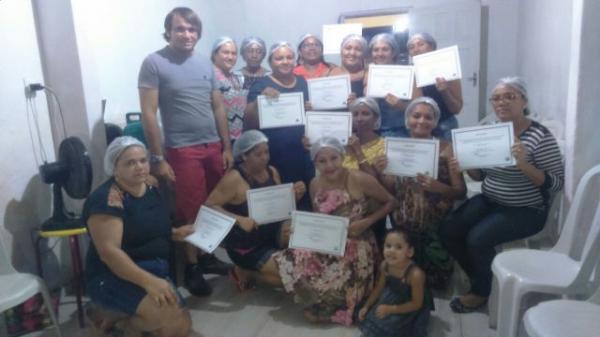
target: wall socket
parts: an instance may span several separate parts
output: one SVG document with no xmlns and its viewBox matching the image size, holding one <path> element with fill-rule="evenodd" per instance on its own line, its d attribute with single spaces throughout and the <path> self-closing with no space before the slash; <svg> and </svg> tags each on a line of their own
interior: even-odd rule
<svg viewBox="0 0 600 337">
<path fill-rule="evenodd" d="M 30 84 L 35 83 L 27 79 L 23 79 L 24 88 L 24 92 L 26 99 L 30 99 L 35 98 L 36 94 L 36 92 L 31 90 L 30 88 Z"/>
</svg>

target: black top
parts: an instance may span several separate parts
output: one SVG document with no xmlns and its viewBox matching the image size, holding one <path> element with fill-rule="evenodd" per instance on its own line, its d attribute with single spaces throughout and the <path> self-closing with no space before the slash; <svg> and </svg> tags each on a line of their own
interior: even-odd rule
<svg viewBox="0 0 600 337">
<path fill-rule="evenodd" d="M 134 262 L 138 261 L 158 258 L 168 260 L 169 256 L 171 229 L 171 224 L 167 209 L 163 204 L 157 188 L 148 186 L 144 195 L 140 197 L 135 197 L 118 187 L 113 177 L 100 186 L 89 196 L 84 205 L 82 217 L 87 227 L 89 218 L 93 215 L 107 215 L 117 217 L 123 221 L 123 231 L 121 248 Z M 102 262 L 92 241 L 91 241 L 86 260 L 86 277 L 90 278 L 105 273 L 111 273 L 110 269 Z"/>
<path fill-rule="evenodd" d="M 431 98 L 437 103 L 440 110 L 440 118 L 438 123 L 443 121 L 449 117 L 453 116 L 454 114 L 450 112 L 440 92 L 439 92 L 434 84 L 430 85 L 422 88 L 423 95 Z"/>
<path fill-rule="evenodd" d="M 358 79 L 360 80 L 351 81 L 351 90 L 354 94 L 355 92 L 356 97 L 362 97 L 364 94 L 364 84 L 363 79 Z"/>
</svg>

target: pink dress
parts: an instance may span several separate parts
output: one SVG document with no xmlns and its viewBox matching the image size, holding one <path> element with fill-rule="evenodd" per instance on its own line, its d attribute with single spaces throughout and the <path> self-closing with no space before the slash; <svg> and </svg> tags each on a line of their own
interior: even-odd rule
<svg viewBox="0 0 600 337">
<path fill-rule="evenodd" d="M 374 283 L 375 265 L 377 254 L 377 248 L 372 230 L 367 230 L 358 237 L 354 238 L 348 238 L 344 256 L 340 257 L 298 249 L 287 249 L 273 254 L 278 267 L 282 282 L 286 291 L 295 295 L 296 302 L 301 303 L 315 316 L 322 320 L 326 320 L 345 325 L 352 325 L 355 308 L 371 290 Z M 319 191 L 315 196 L 313 203 L 314 209 L 326 214 L 348 217 L 350 222 L 363 218 L 366 210 L 366 199 L 353 200 L 347 190 L 336 189 Z"/>
</svg>

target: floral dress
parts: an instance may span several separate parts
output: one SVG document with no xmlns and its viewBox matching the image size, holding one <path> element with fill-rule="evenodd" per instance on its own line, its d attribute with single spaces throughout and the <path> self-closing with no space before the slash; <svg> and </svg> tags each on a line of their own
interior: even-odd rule
<svg viewBox="0 0 600 337">
<path fill-rule="evenodd" d="M 243 128 L 243 121 L 246 105 L 246 100 L 247 90 L 242 87 L 242 79 L 235 74 L 231 74 L 227 75 L 217 67 L 215 67 L 215 77 L 218 85 L 218 89 L 221 91 L 223 98 L 223 103 L 227 117 L 230 136 L 231 141 L 236 139 L 241 135 Z"/>
<path fill-rule="evenodd" d="M 453 270 L 453 263 L 447 251 L 442 246 L 438 234 L 439 224 L 452 208 L 454 200 L 444 197 L 438 193 L 424 191 L 414 177 L 396 177 L 394 189 L 396 199 L 400 202 L 398 207 L 393 210 L 391 218 L 394 225 L 403 228 L 414 235 L 416 242 L 414 261 L 426 272 L 428 285 L 434 288 L 446 288 Z M 437 181 L 450 185 L 450 177 L 447 158 L 440 156 Z"/>
<path fill-rule="evenodd" d="M 286 292 L 294 293 L 296 302 L 301 303 L 309 310 L 311 314 L 321 320 L 325 320 L 344 325 L 352 325 L 353 317 L 358 305 L 373 287 L 377 247 L 371 230 L 367 230 L 358 237 L 347 239 L 345 255 L 341 257 L 299 249 L 287 249 L 273 254 Z M 353 200 L 347 190 L 333 189 L 316 192 L 313 202 L 314 209 L 326 214 L 348 217 L 350 222 L 363 218 L 366 210 L 366 199 Z"/>
</svg>

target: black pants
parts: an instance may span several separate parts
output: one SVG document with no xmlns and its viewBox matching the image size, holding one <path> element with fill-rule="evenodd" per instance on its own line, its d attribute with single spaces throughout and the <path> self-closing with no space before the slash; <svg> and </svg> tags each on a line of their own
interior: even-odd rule
<svg viewBox="0 0 600 337">
<path fill-rule="evenodd" d="M 479 296 L 486 297 L 490 295 L 492 276 L 491 265 L 496 253 L 494 247 L 500 244 L 528 237 L 538 232 L 543 228 L 547 215 L 547 210 L 529 207 L 514 207 L 499 205 L 483 195 L 478 195 L 465 202 L 462 206 L 452 213 L 440 227 L 440 239 L 447 250 L 457 261 L 469 277 L 471 284 L 471 293 Z"/>
</svg>

